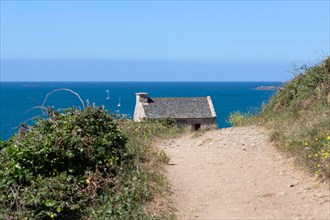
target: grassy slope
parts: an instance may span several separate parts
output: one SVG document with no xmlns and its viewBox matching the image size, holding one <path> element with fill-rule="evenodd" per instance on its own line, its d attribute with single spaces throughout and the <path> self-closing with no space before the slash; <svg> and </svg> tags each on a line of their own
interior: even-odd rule
<svg viewBox="0 0 330 220">
<path fill-rule="evenodd" d="M 297 156 L 298 161 L 305 165 L 313 172 L 325 178 L 330 178 L 330 79 L 330 57 L 328 57 L 320 63 L 310 67 L 304 66 L 298 70 L 298 74 L 279 91 L 262 110 L 258 115 L 253 116 L 249 116 L 236 112 L 230 116 L 230 121 L 235 125 L 239 125 L 261 123 L 272 130 L 271 140 L 275 142 L 280 149 L 288 151 Z"/>
</svg>

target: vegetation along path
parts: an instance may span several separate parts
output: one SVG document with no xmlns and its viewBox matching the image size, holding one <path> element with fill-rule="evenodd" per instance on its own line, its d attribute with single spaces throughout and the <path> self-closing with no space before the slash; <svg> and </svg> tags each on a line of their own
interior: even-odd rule
<svg viewBox="0 0 330 220">
<path fill-rule="evenodd" d="M 300 168 L 295 167 L 292 159 L 277 151 L 268 140 L 267 132 L 258 127 L 237 127 L 205 132 L 189 133 L 177 139 L 163 141 L 160 145 L 171 157 L 168 168 L 168 176 L 171 186 L 171 199 L 175 208 L 178 219 L 312 219 L 330 219 L 329 183 L 322 183 Z"/>
</svg>

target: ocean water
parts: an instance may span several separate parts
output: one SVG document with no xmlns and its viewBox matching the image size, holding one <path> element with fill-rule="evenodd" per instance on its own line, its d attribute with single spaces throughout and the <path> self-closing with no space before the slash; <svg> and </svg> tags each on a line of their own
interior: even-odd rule
<svg viewBox="0 0 330 220">
<path fill-rule="evenodd" d="M 85 103 L 88 101 L 97 105 L 104 105 L 108 112 L 124 114 L 133 117 L 135 102 L 135 92 L 148 92 L 150 97 L 188 97 L 211 96 L 217 116 L 217 124 L 219 128 L 229 127 L 231 125 L 227 121 L 229 114 L 234 111 L 249 112 L 247 111 L 257 112 L 277 91 L 254 90 L 259 86 L 268 86 L 272 85 L 277 86 L 283 84 L 279 82 L 1 82 L 1 96 L 0 103 L 1 107 L 0 116 L 0 139 L 7 139 L 17 131 L 21 122 L 33 123 L 33 118 L 42 114 L 40 108 L 47 94 L 56 89 L 63 88 L 67 88 L 77 92 Z M 61 109 L 74 106 L 81 106 L 79 99 L 71 93 L 63 91 L 59 91 L 50 95 L 46 101 L 46 105 L 52 106 L 56 109 Z M 117 106 L 120 101 L 120 107 Z"/>
</svg>

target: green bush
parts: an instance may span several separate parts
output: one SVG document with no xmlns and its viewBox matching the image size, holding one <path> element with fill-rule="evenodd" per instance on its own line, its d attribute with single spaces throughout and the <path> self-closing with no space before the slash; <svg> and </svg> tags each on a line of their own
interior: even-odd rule
<svg viewBox="0 0 330 220">
<path fill-rule="evenodd" d="M 243 125 L 243 122 L 245 118 L 244 114 L 238 111 L 236 111 L 234 112 L 229 115 L 228 122 L 233 126 L 239 126 Z"/>
<path fill-rule="evenodd" d="M 169 162 L 166 154 L 152 145 L 152 140 L 158 137 L 173 137 L 179 131 L 167 121 L 146 121 L 139 124 L 121 117 L 109 115 L 103 108 L 88 106 L 83 110 L 69 109 L 63 113 L 48 109 L 48 118 L 39 118 L 34 125 L 26 129 L 22 128 L 19 133 L 7 141 L 0 141 L 0 219 L 141 219 L 154 219 L 167 213 L 156 213 L 148 208 L 148 203 L 152 200 L 155 193 L 164 193 L 167 188 L 167 182 L 161 171 L 164 163 Z"/>
<path fill-rule="evenodd" d="M 228 118 L 227 121 L 233 126 L 242 126 L 248 124 L 253 116 L 253 114 L 251 113 L 243 113 L 239 111 L 234 111 L 236 112 L 231 113 Z"/>
<path fill-rule="evenodd" d="M 13 137 L 8 142 L 1 142 L 1 153 L 0 162 L 2 166 L 0 173 L 0 202 L 1 206 L 0 213 L 6 213 L 6 217 L 43 219 L 47 218 L 70 219 L 81 219 L 86 207 L 95 202 L 105 189 L 113 184 L 119 168 L 127 155 L 126 139 L 111 116 L 107 114 L 105 110 L 89 106 L 82 111 L 74 109 L 69 109 L 63 114 L 52 110 L 48 111 L 50 119 L 39 119 L 33 127 Z"/>
<path fill-rule="evenodd" d="M 148 206 L 153 202 L 154 196 L 156 194 L 166 195 L 168 189 L 168 185 L 165 177 L 163 173 L 163 165 L 169 161 L 168 157 L 164 152 L 153 145 L 154 140 L 160 138 L 172 138 L 179 134 L 182 130 L 176 128 L 165 120 L 146 120 L 138 123 L 131 120 L 121 119 L 117 121 L 119 127 L 127 138 L 127 142 L 126 146 L 128 151 L 128 157 L 132 159 L 126 165 L 119 176 L 121 184 L 118 184 L 103 195 L 103 202 L 102 207 L 93 210 L 92 219 L 167 219 L 171 214 L 170 208 L 163 210 L 154 210 Z M 166 203 L 164 207 L 170 206 Z"/>
</svg>

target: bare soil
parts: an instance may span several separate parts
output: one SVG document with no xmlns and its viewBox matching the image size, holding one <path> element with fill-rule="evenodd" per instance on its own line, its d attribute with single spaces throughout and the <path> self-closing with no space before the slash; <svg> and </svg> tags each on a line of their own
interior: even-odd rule
<svg viewBox="0 0 330 220">
<path fill-rule="evenodd" d="M 330 186 L 328 182 L 322 182 L 312 175 L 306 172 L 300 167 L 296 167 L 292 158 L 288 158 L 284 153 L 278 151 L 268 140 L 267 132 L 258 127 L 239 127 L 203 132 L 188 133 L 179 138 L 163 141 L 159 145 L 171 158 L 167 170 L 167 175 L 171 185 L 171 194 L 170 198 L 175 208 L 178 219 L 330 219 Z"/>
</svg>

